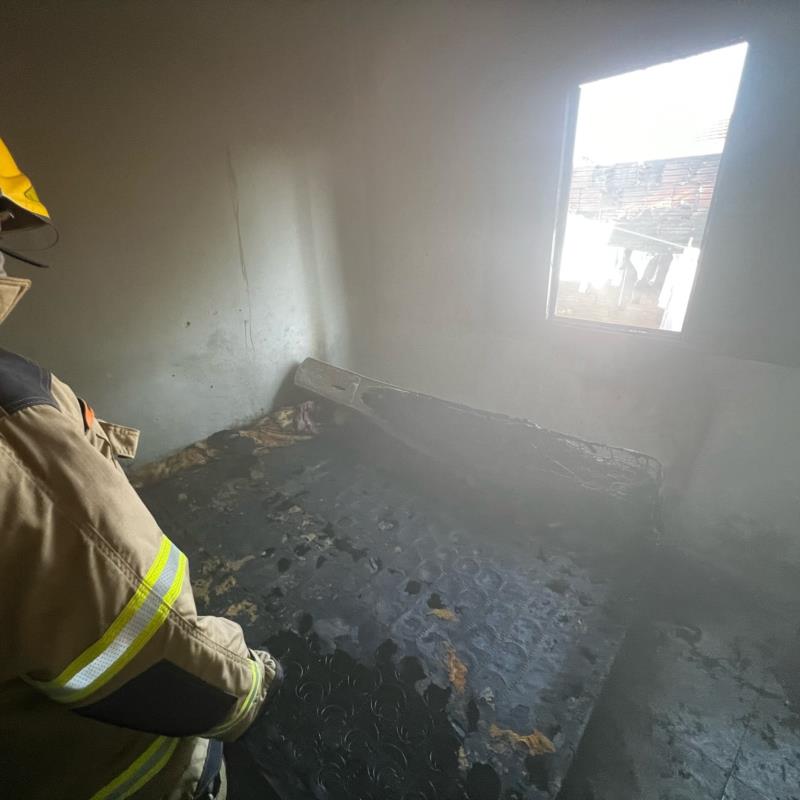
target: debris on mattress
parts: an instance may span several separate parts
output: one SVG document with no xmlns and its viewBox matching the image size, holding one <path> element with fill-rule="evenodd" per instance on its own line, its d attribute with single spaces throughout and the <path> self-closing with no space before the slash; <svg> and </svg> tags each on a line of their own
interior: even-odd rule
<svg viewBox="0 0 800 800">
<path fill-rule="evenodd" d="M 466 688 L 468 668 L 464 662 L 460 660 L 451 644 L 447 646 L 447 665 L 449 681 L 459 694 L 463 694 Z"/>
<path fill-rule="evenodd" d="M 307 400 L 295 406 L 286 406 L 259 418 L 246 427 L 218 433 L 204 440 L 195 443 L 177 452 L 133 470 L 130 476 L 132 484 L 137 488 L 171 477 L 185 470 L 207 464 L 220 456 L 220 437 L 251 439 L 255 444 L 254 453 L 268 453 L 271 449 L 288 446 L 306 440 L 319 433 L 319 425 L 315 418 L 316 406 L 314 400 Z"/>
<path fill-rule="evenodd" d="M 540 731 L 534 730 L 529 734 L 523 735 L 509 729 L 503 729 L 492 723 L 489 730 L 490 737 L 503 741 L 514 746 L 520 746 L 528 750 L 531 755 L 542 755 L 546 753 L 555 753 L 556 749 L 552 741 Z"/>
</svg>

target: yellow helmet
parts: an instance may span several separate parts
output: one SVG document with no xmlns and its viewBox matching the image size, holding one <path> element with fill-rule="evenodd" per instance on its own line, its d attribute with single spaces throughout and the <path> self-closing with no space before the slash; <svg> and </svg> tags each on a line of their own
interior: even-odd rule
<svg viewBox="0 0 800 800">
<path fill-rule="evenodd" d="M 0 212 L 7 211 L 0 226 L 4 232 L 34 228 L 50 224 L 50 216 L 46 208 L 40 200 L 29 178 L 21 172 L 4 141 L 0 137 Z"/>
</svg>

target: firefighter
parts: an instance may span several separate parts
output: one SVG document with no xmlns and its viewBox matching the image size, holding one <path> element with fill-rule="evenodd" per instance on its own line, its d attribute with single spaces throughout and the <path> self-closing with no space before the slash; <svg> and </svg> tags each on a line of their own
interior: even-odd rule
<svg viewBox="0 0 800 800">
<path fill-rule="evenodd" d="M 55 376 L 19 355 L 0 349 L 0 791 L 3 797 L 37 800 L 173 800 L 224 799 L 226 794 L 222 742 L 238 738 L 258 716 L 270 692 L 279 683 L 280 667 L 268 653 L 248 650 L 241 628 L 234 621 L 197 614 L 185 555 L 162 532 L 129 483 L 117 459 L 134 457 L 139 432 L 97 419 L 90 406 Z M 8 240 L 18 232 L 50 225 L 50 215 L 0 139 L 0 249 L 10 254 Z M 0 261 L 0 323 L 30 287 L 30 280 L 7 276 Z"/>
</svg>

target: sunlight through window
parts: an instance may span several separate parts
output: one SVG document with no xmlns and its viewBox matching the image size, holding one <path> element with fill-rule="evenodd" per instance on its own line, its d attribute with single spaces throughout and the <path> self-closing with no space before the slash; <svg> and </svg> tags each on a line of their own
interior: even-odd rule
<svg viewBox="0 0 800 800">
<path fill-rule="evenodd" d="M 695 278 L 720 163 L 748 46 L 742 43 L 580 86 L 568 198 L 557 230 L 551 312 L 557 317 L 636 328 L 681 332 Z"/>
</svg>

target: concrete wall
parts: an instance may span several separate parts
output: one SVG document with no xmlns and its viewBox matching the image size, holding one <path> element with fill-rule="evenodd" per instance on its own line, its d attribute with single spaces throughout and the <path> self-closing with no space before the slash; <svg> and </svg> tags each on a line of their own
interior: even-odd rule
<svg viewBox="0 0 800 800">
<path fill-rule="evenodd" d="M 55 267 L 44 273 L 8 262 L 10 273 L 34 277 L 35 288 L 0 331 L 0 342 L 49 366 L 87 397 L 101 416 L 143 428 L 141 456 L 146 460 L 269 408 L 294 364 L 311 353 L 340 361 L 348 349 L 347 306 L 342 282 L 337 211 L 344 203 L 342 143 L 348 141 L 348 64 L 342 59 L 345 19 L 335 7 L 256 2 L 38 2 L 7 0 L 0 11 L 3 136 L 34 182 L 60 229 L 60 242 L 46 256 Z"/>
</svg>

